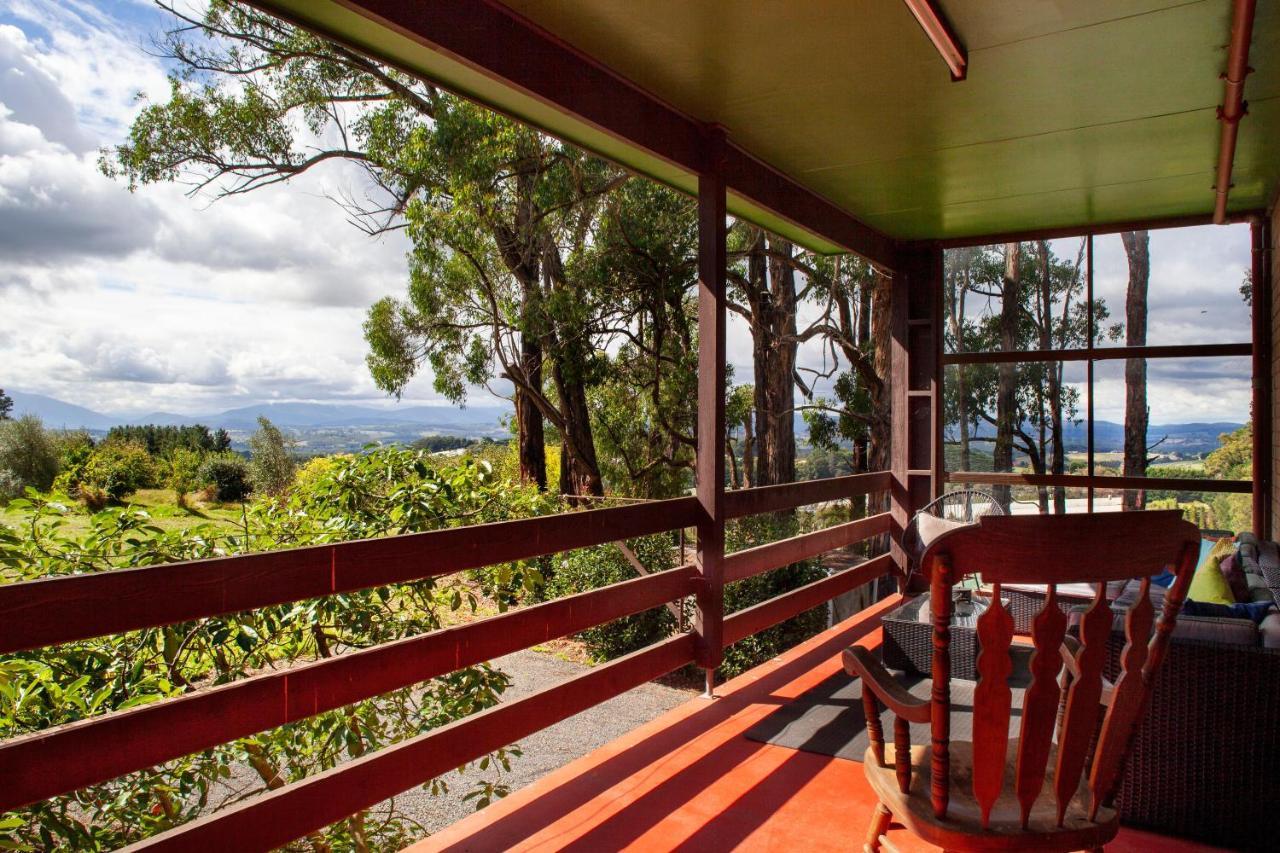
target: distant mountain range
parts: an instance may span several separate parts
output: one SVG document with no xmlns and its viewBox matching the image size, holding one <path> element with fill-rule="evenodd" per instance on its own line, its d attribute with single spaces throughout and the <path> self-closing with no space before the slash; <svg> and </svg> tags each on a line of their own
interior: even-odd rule
<svg viewBox="0 0 1280 853">
<path fill-rule="evenodd" d="M 446 406 L 408 406 L 395 408 L 323 403 L 263 403 L 214 413 L 184 414 L 165 412 L 131 415 L 103 413 L 40 394 L 7 390 L 14 401 L 14 415 L 35 414 L 48 426 L 56 428 L 82 428 L 94 431 L 104 431 L 115 425 L 134 424 L 179 425 L 197 424 L 234 431 L 256 430 L 258 415 L 265 416 L 279 427 L 306 430 L 373 428 L 399 432 L 405 429 L 483 436 L 505 435 L 499 421 L 510 412 L 510 407 L 492 406 L 461 408 Z"/>
<path fill-rule="evenodd" d="M 1243 424 L 1230 422 L 1193 422 L 1176 424 L 1153 424 L 1148 426 L 1148 447 L 1152 453 L 1192 456 L 1218 449 L 1220 435 L 1239 429 Z M 1124 446 L 1124 424 L 1101 420 L 1094 420 L 1094 442 L 1096 452 L 1121 452 Z M 1064 426 L 1064 444 L 1067 450 L 1082 452 L 1087 449 L 1087 424 L 1067 422 Z M 982 423 L 977 431 L 977 437 L 993 438 L 996 430 L 990 424 Z M 956 440 L 956 426 L 948 425 L 946 440 Z M 1034 431 L 1029 424 L 1026 432 L 1035 435 Z"/>
<path fill-rule="evenodd" d="M 298 431 L 316 447 L 331 445 L 332 440 L 319 435 L 334 432 L 350 433 L 338 445 L 357 448 L 366 440 L 408 440 L 425 434 L 437 434 L 500 438 L 510 434 L 499 422 L 512 410 L 507 406 L 478 406 L 462 409 L 449 406 L 410 406 L 390 408 L 332 403 L 263 403 L 214 413 L 184 414 L 166 412 L 132 415 L 102 413 L 44 395 L 8 390 L 15 403 L 15 414 L 37 414 L 51 428 L 82 428 L 101 433 L 113 426 L 125 424 L 151 424 L 164 425 L 201 424 L 230 431 L 236 438 L 257 428 L 256 418 L 263 414 L 279 427 Z M 1153 452 L 1194 456 L 1217 449 L 1219 435 L 1240 428 L 1239 422 L 1199 422 L 1195 423 L 1150 425 L 1148 432 L 1149 446 L 1165 439 Z M 1123 423 L 1095 420 L 1095 449 L 1101 453 L 1123 450 Z M 1083 451 L 1088 441 L 1085 423 L 1065 425 L 1065 444 L 1070 451 Z M 982 423 L 977 436 L 994 438 L 994 428 Z M 798 437 L 808 434 L 803 421 L 797 418 L 796 428 Z M 954 440 L 954 426 L 948 429 L 948 440 Z"/>
</svg>

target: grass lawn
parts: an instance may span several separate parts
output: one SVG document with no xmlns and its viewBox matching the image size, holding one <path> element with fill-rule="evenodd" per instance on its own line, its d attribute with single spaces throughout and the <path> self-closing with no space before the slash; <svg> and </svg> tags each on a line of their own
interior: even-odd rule
<svg viewBox="0 0 1280 853">
<path fill-rule="evenodd" d="M 240 518 L 241 509 L 239 504 L 207 504 L 193 497 L 189 498 L 189 507 L 184 509 L 175 505 L 173 491 L 165 489 L 143 489 L 129 497 L 122 505 L 144 510 L 150 514 L 155 525 L 166 530 L 176 530 L 207 524 L 225 526 L 230 529 L 236 526 Z M 63 531 L 76 536 L 89 529 L 89 512 L 80 504 L 71 504 L 73 511 L 67 518 Z M 0 524 L 22 529 L 28 522 L 28 512 L 0 506 Z"/>
</svg>

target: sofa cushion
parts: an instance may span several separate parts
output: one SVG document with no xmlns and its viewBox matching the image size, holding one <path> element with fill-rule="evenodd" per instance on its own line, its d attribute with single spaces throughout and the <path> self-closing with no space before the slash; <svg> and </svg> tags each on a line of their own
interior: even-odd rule
<svg viewBox="0 0 1280 853">
<path fill-rule="evenodd" d="M 1272 611 L 1263 620 L 1258 627 L 1259 638 L 1262 646 L 1266 648 L 1280 648 L 1280 612 Z"/>
<path fill-rule="evenodd" d="M 1183 611 L 1185 615 L 1233 619 L 1248 618 L 1256 624 L 1261 623 L 1268 613 L 1275 610 L 1275 604 L 1271 602 L 1241 603 L 1225 604 L 1208 603 L 1192 600 L 1184 602 Z"/>
<path fill-rule="evenodd" d="M 1246 575 L 1235 554 L 1228 556 L 1221 560 L 1219 567 L 1231 590 L 1233 599 L 1237 602 L 1246 602 L 1251 600 Z"/>
<path fill-rule="evenodd" d="M 1187 597 L 1192 600 L 1209 603 L 1228 604 L 1236 603 L 1231 588 L 1219 567 L 1224 555 L 1216 552 L 1216 548 L 1195 571 Z"/>
<path fill-rule="evenodd" d="M 967 522 L 937 517 L 927 512 L 921 512 L 916 518 L 918 536 L 923 546 L 927 548 L 931 543 L 944 534 L 961 527 L 970 526 L 971 522 Z"/>
<path fill-rule="evenodd" d="M 1259 642 L 1259 627 L 1251 619 L 1199 617 L 1184 614 L 1179 616 L 1172 637 L 1176 640 L 1196 640 L 1247 646 L 1257 646 Z"/>
</svg>

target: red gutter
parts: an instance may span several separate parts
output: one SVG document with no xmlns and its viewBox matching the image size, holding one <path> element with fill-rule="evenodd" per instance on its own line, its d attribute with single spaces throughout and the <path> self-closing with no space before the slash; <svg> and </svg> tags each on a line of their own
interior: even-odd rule
<svg viewBox="0 0 1280 853">
<path fill-rule="evenodd" d="M 951 25 L 933 0 L 905 0 L 906 4 L 946 63 L 950 70 L 953 81 L 963 81 L 967 73 L 967 52 Z"/>
<path fill-rule="evenodd" d="M 1215 189 L 1216 196 L 1214 212 L 1214 224 L 1225 223 L 1239 123 L 1247 112 L 1247 105 L 1243 99 L 1245 80 L 1251 69 L 1247 64 L 1257 0 L 1234 0 L 1227 70 L 1222 76 L 1225 81 L 1224 101 L 1217 112 L 1221 126 L 1221 137 Z"/>
</svg>

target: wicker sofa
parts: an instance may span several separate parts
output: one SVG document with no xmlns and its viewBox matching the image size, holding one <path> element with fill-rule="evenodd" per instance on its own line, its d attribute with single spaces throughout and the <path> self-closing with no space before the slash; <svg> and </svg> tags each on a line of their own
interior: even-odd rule
<svg viewBox="0 0 1280 853">
<path fill-rule="evenodd" d="M 1277 849 L 1274 829 L 1258 812 L 1280 802 L 1280 613 L 1272 612 L 1260 626 L 1249 620 L 1179 616 L 1166 664 L 1157 678 L 1148 715 L 1140 731 L 1118 800 L 1124 822 L 1236 849 Z M 1250 534 L 1242 534 L 1238 540 L 1252 600 L 1280 602 L 1280 551 L 1274 542 L 1259 542 Z M 1121 619 L 1128 602 L 1125 589 L 1113 605 L 1118 614 L 1109 649 L 1108 677 L 1118 677 L 1120 656 L 1125 642 Z"/>
</svg>

